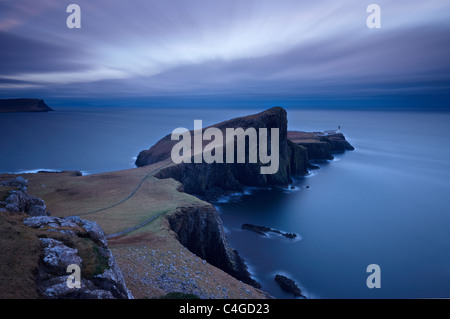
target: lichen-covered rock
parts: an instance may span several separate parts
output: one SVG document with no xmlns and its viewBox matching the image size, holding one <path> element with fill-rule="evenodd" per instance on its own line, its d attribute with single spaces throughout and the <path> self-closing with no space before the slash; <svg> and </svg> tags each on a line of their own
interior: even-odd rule
<svg viewBox="0 0 450 319">
<path fill-rule="evenodd" d="M 11 186 L 20 189 L 28 187 L 28 180 L 24 179 L 23 177 L 19 176 L 14 179 L 0 182 L 0 186 Z"/>
<path fill-rule="evenodd" d="M 50 215 L 47 211 L 46 206 L 43 200 L 29 195 L 27 191 L 28 181 L 19 176 L 20 177 L 10 180 L 1 182 L 0 187 L 13 187 L 17 190 L 10 190 L 9 195 L 1 204 L 3 205 L 5 210 L 11 213 L 15 213 L 24 212 L 31 216 L 41 216 Z"/>
<path fill-rule="evenodd" d="M 68 266 L 72 264 L 81 265 L 82 259 L 77 255 L 78 251 L 65 245 L 60 241 L 50 238 L 40 238 L 43 248 L 43 255 L 44 253 L 43 261 L 46 265 L 60 269 L 66 270 Z"/>
<path fill-rule="evenodd" d="M 107 299 L 114 298 L 127 299 L 134 298 L 127 288 L 121 271 L 112 253 L 108 247 L 105 234 L 101 227 L 95 222 L 82 219 L 77 216 L 62 218 L 50 216 L 32 216 L 24 219 L 23 223 L 28 226 L 42 231 L 40 240 L 42 247 L 41 263 L 38 269 L 37 282 L 39 291 L 44 298 L 61 299 L 59 298 Z M 68 265 L 78 265 L 84 275 L 81 279 L 81 288 L 70 288 L 67 284 L 67 278 L 72 274 L 67 272 Z M 91 265 L 90 271 L 83 268 L 87 264 Z M 81 243 L 82 245 L 83 253 L 76 247 Z M 91 260 L 83 259 L 83 255 L 88 256 Z"/>
</svg>

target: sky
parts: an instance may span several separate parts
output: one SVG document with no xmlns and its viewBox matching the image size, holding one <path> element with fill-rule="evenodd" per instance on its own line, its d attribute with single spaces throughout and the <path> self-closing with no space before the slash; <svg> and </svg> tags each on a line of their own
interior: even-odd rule
<svg viewBox="0 0 450 319">
<path fill-rule="evenodd" d="M 328 1 L 278 0 L 10 0 L 0 0 L 0 98 L 33 97 L 54 101 L 83 101 L 117 103 L 181 103 L 186 100 L 195 103 L 277 103 L 304 106 L 395 107 L 450 108 L 450 0 L 369 0 Z M 81 28 L 68 29 L 66 21 L 69 14 L 65 11 L 70 3 L 78 4 L 81 9 Z M 368 29 L 366 7 L 375 2 L 381 9 L 381 28 Z"/>
</svg>

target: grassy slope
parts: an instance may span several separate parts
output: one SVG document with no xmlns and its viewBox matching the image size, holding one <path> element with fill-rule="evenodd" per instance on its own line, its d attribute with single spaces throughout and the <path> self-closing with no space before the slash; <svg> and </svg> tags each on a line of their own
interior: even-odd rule
<svg viewBox="0 0 450 319">
<path fill-rule="evenodd" d="M 194 205 L 210 205 L 193 196 L 178 191 L 179 183 L 172 179 L 160 180 L 148 175 L 169 162 L 162 162 L 153 165 L 127 170 L 84 176 L 73 176 L 70 172 L 54 173 L 19 174 L 29 181 L 29 193 L 44 200 L 52 215 L 60 217 L 75 215 L 98 222 L 108 236 L 137 225 L 160 213 L 165 213 L 149 224 L 122 237 L 109 240 L 109 244 L 123 272 L 129 288 L 136 298 L 148 298 L 159 297 L 185 286 L 189 289 L 189 284 L 184 285 L 184 281 L 190 280 L 190 285 L 205 295 L 212 294 L 220 298 L 260 298 L 264 296 L 262 292 L 242 283 L 220 270 L 206 263 L 185 249 L 175 238 L 174 234 L 168 228 L 164 215 L 175 211 L 177 207 L 184 207 Z M 16 177 L 16 175 L 4 174 L 0 176 L 0 181 Z M 135 190 L 142 180 L 142 184 L 132 197 L 121 203 Z M 87 214 L 86 213 L 115 205 L 117 202 L 121 204 L 107 209 Z M 217 292 L 217 286 L 225 288 Z M 183 271 L 171 271 L 174 269 L 183 269 Z M 173 289 L 169 286 L 166 282 L 172 283 Z"/>
<path fill-rule="evenodd" d="M 11 216 L 6 213 L 0 213 L 0 299 L 11 298 L 17 299 L 24 298 L 29 299 L 38 297 L 37 288 L 34 281 L 36 266 L 39 260 L 40 248 L 40 244 L 38 239 L 31 228 L 24 226 L 21 220 L 24 216 L 18 215 Z"/>
</svg>

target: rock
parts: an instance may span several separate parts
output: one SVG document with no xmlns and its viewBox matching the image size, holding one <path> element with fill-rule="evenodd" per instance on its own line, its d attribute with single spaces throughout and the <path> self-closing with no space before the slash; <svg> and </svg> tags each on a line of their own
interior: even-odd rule
<svg viewBox="0 0 450 319">
<path fill-rule="evenodd" d="M 57 268 L 59 270 L 64 270 L 64 274 L 68 266 L 72 264 L 81 265 L 82 261 L 80 257 L 77 254 L 77 249 L 70 248 L 59 241 L 51 238 L 40 238 L 44 251 L 43 261 L 49 266 Z"/>
<path fill-rule="evenodd" d="M 285 233 L 275 229 L 269 228 L 271 227 L 252 225 L 254 224 L 244 224 L 240 227 L 243 229 L 245 229 L 250 230 L 262 235 L 267 236 L 268 231 L 269 232 L 273 232 L 281 235 L 288 238 L 292 239 L 297 237 L 297 234 L 293 233 Z"/>
<path fill-rule="evenodd" d="M 56 217 L 46 216 L 33 216 L 35 217 L 31 217 L 24 219 L 23 223 L 27 226 L 35 228 L 42 228 L 49 224 L 55 224 L 60 219 Z"/>
<path fill-rule="evenodd" d="M 293 280 L 286 277 L 282 275 L 277 274 L 275 277 L 275 280 L 284 291 L 291 293 L 296 297 L 301 297 L 305 298 L 301 292 L 300 288 L 299 288 Z"/>
<path fill-rule="evenodd" d="M 54 299 L 69 298 L 109 299 L 114 298 L 127 299 L 134 298 L 127 288 L 121 271 L 113 255 L 107 246 L 107 242 L 104 232 L 96 222 L 84 220 L 77 216 L 62 218 L 47 216 L 34 216 L 23 219 L 24 225 L 39 229 L 46 229 L 44 238 L 40 238 L 43 250 L 41 258 L 42 264 L 38 269 L 37 280 L 39 291 L 44 298 L 50 298 Z M 103 261 L 101 268 L 97 267 L 99 273 L 87 278 L 81 277 L 81 288 L 68 288 L 67 279 L 69 275 L 66 271 L 68 265 L 75 264 L 80 266 L 82 271 L 84 262 L 76 247 L 70 247 L 77 242 L 72 239 L 82 235 L 83 241 L 89 240 L 96 245 L 90 255 L 97 256 L 97 262 Z"/>
<path fill-rule="evenodd" d="M 11 180 L 0 182 L 0 186 L 10 186 L 15 187 L 20 189 L 28 186 L 28 180 L 24 179 L 23 177 L 19 176 L 12 180 Z"/>
<path fill-rule="evenodd" d="M 6 187 L 4 186 L 14 187 L 19 190 L 13 190 L 9 192 L 9 196 L 2 203 L 7 211 L 13 213 L 24 212 L 32 216 L 40 216 L 49 215 L 46 209 L 46 206 L 43 200 L 29 195 L 27 189 L 28 181 L 20 177 L 14 178 L 16 179 L 1 182 L 0 186 Z"/>
<path fill-rule="evenodd" d="M 95 222 L 94 221 L 82 220 L 83 226 L 86 230 L 91 238 L 99 245 L 103 247 L 107 247 L 107 240 L 104 232 L 102 228 Z"/>
</svg>

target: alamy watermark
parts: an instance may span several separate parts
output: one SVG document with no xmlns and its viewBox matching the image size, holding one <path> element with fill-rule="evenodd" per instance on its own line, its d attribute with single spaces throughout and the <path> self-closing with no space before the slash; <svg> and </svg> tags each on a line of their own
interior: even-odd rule
<svg viewBox="0 0 450 319">
<path fill-rule="evenodd" d="M 81 288 L 81 270 L 79 265 L 75 264 L 71 264 L 67 267 L 66 272 L 72 274 L 67 277 L 67 279 L 66 283 L 68 288 Z"/>
<path fill-rule="evenodd" d="M 260 174 L 274 174 L 278 172 L 279 166 L 279 128 L 271 128 L 269 137 L 267 128 L 260 128 L 257 130 L 252 127 L 246 129 L 240 128 L 225 128 L 225 143 L 224 140 L 223 131 L 217 128 L 213 127 L 208 128 L 203 131 L 202 124 L 202 120 L 194 120 L 194 127 L 193 138 L 189 129 L 183 128 L 176 128 L 171 135 L 172 140 L 180 141 L 174 145 L 171 151 L 171 158 L 174 163 L 191 163 L 193 158 L 193 163 L 200 163 L 204 162 L 209 164 L 216 163 L 246 163 L 246 154 L 248 154 L 248 163 L 260 163 L 266 165 L 260 167 Z M 207 144 L 203 149 L 203 141 L 212 141 Z M 270 154 L 268 154 L 268 145 L 270 141 Z M 248 139 L 248 149 L 246 142 Z M 226 152 L 224 157 L 224 148 Z"/>
<path fill-rule="evenodd" d="M 371 264 L 367 266 L 366 272 L 371 273 L 368 277 L 366 281 L 366 283 L 367 287 L 371 289 L 376 288 L 381 288 L 381 269 L 379 265 L 375 264 Z"/>
<path fill-rule="evenodd" d="M 81 7 L 77 4 L 69 4 L 66 10 L 67 13 L 70 13 L 66 20 L 66 24 L 68 28 L 73 29 L 77 29 L 81 28 Z M 377 4 L 371 4 L 366 7 L 366 12 L 371 14 L 366 18 L 366 24 L 368 28 L 372 29 L 373 28 L 381 28 L 381 7 Z"/>
</svg>

